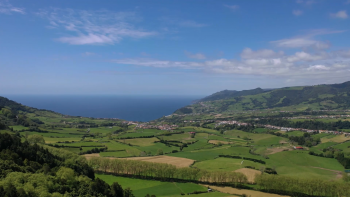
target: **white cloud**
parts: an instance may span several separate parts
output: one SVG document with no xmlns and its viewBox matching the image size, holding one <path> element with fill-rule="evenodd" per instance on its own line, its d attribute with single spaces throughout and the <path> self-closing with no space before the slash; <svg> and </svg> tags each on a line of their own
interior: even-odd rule
<svg viewBox="0 0 350 197">
<path fill-rule="evenodd" d="M 296 37 L 298 38 L 282 39 L 283 40 L 272 41 L 271 43 L 277 46 L 277 47 L 288 48 L 309 48 L 309 47 L 317 49 L 326 49 L 330 47 L 330 43 L 314 40 L 310 38 L 306 37 Z"/>
<path fill-rule="evenodd" d="M 193 54 L 193 53 L 186 51 L 184 52 L 187 57 L 189 58 L 203 60 L 201 59 L 206 59 L 206 56 L 204 54 L 200 53 Z"/>
<path fill-rule="evenodd" d="M 44 18 L 48 19 L 50 24 L 49 28 L 56 29 L 62 29 L 66 31 L 67 36 L 63 36 L 57 39 L 58 41 L 74 45 L 105 44 L 114 44 L 119 42 L 126 37 L 135 38 L 142 38 L 156 35 L 157 33 L 153 31 L 147 31 L 135 28 L 131 23 L 138 20 L 134 13 L 130 12 L 123 12 L 95 11 L 90 11 L 66 9 L 51 9 L 39 12 L 38 14 Z"/>
<path fill-rule="evenodd" d="M 246 59 L 263 58 L 268 58 L 279 57 L 284 55 L 284 53 L 283 51 L 275 52 L 273 50 L 265 49 L 254 51 L 253 50 L 249 48 L 245 48 L 240 55 L 242 57 L 240 58 Z"/>
<path fill-rule="evenodd" d="M 347 11 L 343 10 L 340 11 L 336 12 L 338 13 L 331 13 L 330 16 L 334 18 L 347 19 L 348 18 Z"/>
<path fill-rule="evenodd" d="M 307 61 L 313 61 L 325 59 L 329 58 L 327 53 L 313 54 L 314 55 L 305 52 L 303 51 L 299 52 L 297 52 L 293 55 L 288 57 L 287 60 L 290 62 Z"/>
<path fill-rule="evenodd" d="M 238 5 L 223 5 L 226 7 L 232 10 L 236 10 L 240 8 L 239 7 Z"/>
<path fill-rule="evenodd" d="M 303 14 L 303 11 L 299 10 L 293 10 L 293 12 L 292 12 L 295 16 L 299 16 Z"/>
<path fill-rule="evenodd" d="M 309 70 L 329 70 L 330 68 L 323 65 L 315 65 L 311 66 L 308 68 L 306 69 Z"/>
<path fill-rule="evenodd" d="M 7 0 L 2 0 L 2 1 L 0 0 L 0 13 L 8 14 L 15 13 L 25 14 L 24 8 L 15 7 L 10 4 Z"/>
</svg>

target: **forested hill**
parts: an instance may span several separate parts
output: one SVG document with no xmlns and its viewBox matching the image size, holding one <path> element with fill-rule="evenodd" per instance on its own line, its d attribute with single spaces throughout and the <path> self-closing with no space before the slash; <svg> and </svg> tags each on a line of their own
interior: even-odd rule
<svg viewBox="0 0 350 197">
<path fill-rule="evenodd" d="M 198 102 L 201 102 L 219 100 L 228 99 L 236 97 L 250 95 L 254 95 L 266 92 L 269 90 L 264 90 L 260 88 L 255 88 L 257 89 L 247 90 L 238 91 L 234 90 L 224 90 L 213 94 L 204 98 L 199 100 Z"/>
<path fill-rule="evenodd" d="M 14 125 L 33 126 L 37 126 L 45 123 L 40 120 L 39 121 L 39 117 L 60 117 L 63 115 L 61 114 L 47 110 L 36 109 L 36 108 L 26 106 L 16 102 L 0 96 L 0 129 L 5 129 L 7 124 L 8 125 Z"/>
<path fill-rule="evenodd" d="M 350 81 L 344 83 L 327 85 L 305 86 L 291 87 L 269 90 L 264 90 L 259 88 L 245 91 L 225 91 L 219 92 L 207 97 L 192 105 L 179 109 L 175 113 L 179 114 L 202 113 L 208 113 L 212 112 L 216 113 L 220 113 L 232 111 L 252 110 L 261 109 L 269 109 L 274 108 L 284 110 L 327 110 L 336 109 L 343 110 L 350 109 Z"/>
<path fill-rule="evenodd" d="M 58 114 L 58 113 L 48 110 L 43 109 L 39 109 L 31 107 L 26 106 L 16 102 L 4 97 L 0 96 L 0 111 L 3 108 L 7 108 L 14 112 L 17 112 L 34 113 L 38 111 L 43 111 Z"/>
</svg>

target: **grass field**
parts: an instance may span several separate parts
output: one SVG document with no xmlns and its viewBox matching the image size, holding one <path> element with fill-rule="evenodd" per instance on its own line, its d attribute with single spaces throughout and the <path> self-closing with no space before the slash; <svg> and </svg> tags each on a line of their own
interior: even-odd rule
<svg viewBox="0 0 350 197">
<path fill-rule="evenodd" d="M 263 159 L 263 157 L 249 154 L 249 148 L 247 147 L 231 147 L 228 145 L 224 145 L 222 146 L 209 149 L 205 149 L 190 151 L 167 154 L 170 156 L 180 157 L 192 159 L 197 161 L 201 161 L 214 159 L 220 155 L 237 155 L 251 157 L 249 158 Z"/>
<path fill-rule="evenodd" d="M 280 195 L 267 193 L 263 192 L 255 191 L 251 190 L 239 189 L 228 187 L 210 186 L 209 187 L 217 191 L 230 194 L 236 195 L 240 195 L 240 196 L 244 194 L 250 197 L 284 197 L 284 196 Z M 209 185 L 203 185 L 207 187 Z M 286 195 L 285 197 L 288 197 Z"/>
<path fill-rule="evenodd" d="M 154 145 L 154 142 L 159 141 L 158 139 L 154 137 L 155 138 L 138 138 L 132 139 L 118 140 L 118 141 L 129 144 L 139 146 L 150 146 Z"/>
<path fill-rule="evenodd" d="M 337 174 L 328 170 L 332 170 L 343 171 L 344 168 L 338 161 L 334 159 L 315 156 L 309 155 L 307 151 L 284 151 L 271 155 L 269 155 L 270 159 L 266 160 L 267 166 L 271 167 L 276 168 L 277 173 L 281 175 L 285 175 L 302 178 L 319 178 L 323 179 L 330 180 L 336 179 Z"/>
<path fill-rule="evenodd" d="M 239 159 L 228 158 L 224 158 L 220 157 L 220 158 L 198 162 L 195 163 L 194 167 L 211 171 L 234 171 L 245 167 L 246 166 L 252 166 L 256 168 L 256 169 L 260 169 L 261 166 L 265 166 L 262 164 L 258 163 L 247 160 Z M 243 164 L 242 162 L 243 160 Z"/>
<path fill-rule="evenodd" d="M 345 134 L 341 134 L 343 135 L 332 135 L 321 138 L 321 142 L 323 143 L 328 142 L 334 142 L 339 143 L 344 142 L 350 140 L 350 137 L 345 137 Z"/>
<path fill-rule="evenodd" d="M 25 129 L 29 129 L 30 128 L 19 125 L 15 125 L 17 126 L 10 126 L 10 128 L 11 128 L 15 131 L 20 131 Z"/>
<path fill-rule="evenodd" d="M 289 131 L 291 132 L 287 132 L 288 136 L 303 136 L 305 132 L 299 131 Z"/>
<path fill-rule="evenodd" d="M 207 187 L 206 187 L 192 183 L 185 183 L 165 182 L 150 180 L 145 180 L 129 178 L 113 176 L 112 175 L 96 174 L 96 177 L 101 179 L 105 181 L 109 184 L 112 184 L 113 182 L 117 182 L 124 188 L 130 188 L 135 196 L 136 197 L 143 197 L 147 195 L 147 194 L 154 195 L 158 197 L 163 196 L 180 197 L 182 193 L 187 194 L 196 191 L 207 191 Z M 200 197 L 230 196 L 230 195 L 217 192 L 212 193 L 204 194 L 205 195 L 199 194 L 194 195 Z"/>
</svg>

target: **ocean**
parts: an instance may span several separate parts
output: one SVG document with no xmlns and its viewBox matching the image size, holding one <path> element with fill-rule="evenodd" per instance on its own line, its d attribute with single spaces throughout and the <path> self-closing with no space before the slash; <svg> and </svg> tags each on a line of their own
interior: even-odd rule
<svg viewBox="0 0 350 197">
<path fill-rule="evenodd" d="M 50 110 L 67 115 L 100 118 L 116 118 L 134 121 L 144 121 L 144 122 L 156 119 L 171 114 L 176 110 L 190 104 L 194 100 L 205 97 L 199 96 L 137 96 L 103 95 L 56 95 L 3 95 L 7 98 L 28 106 L 37 108 Z"/>
</svg>

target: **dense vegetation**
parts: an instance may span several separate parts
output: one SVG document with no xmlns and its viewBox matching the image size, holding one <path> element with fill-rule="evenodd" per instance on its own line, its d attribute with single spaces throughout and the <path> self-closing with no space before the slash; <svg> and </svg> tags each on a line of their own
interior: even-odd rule
<svg viewBox="0 0 350 197">
<path fill-rule="evenodd" d="M 277 193 L 285 195 L 296 196 L 300 197 L 317 196 L 341 196 L 346 197 L 350 196 L 349 188 L 350 184 L 346 183 L 334 182 L 317 179 L 300 179 L 296 178 L 264 174 L 256 177 L 256 181 L 259 188 L 266 192 Z"/>
<path fill-rule="evenodd" d="M 165 181 L 186 181 L 195 182 L 216 184 L 225 185 L 229 185 L 237 187 L 243 187 L 242 184 L 247 182 L 246 176 L 241 173 L 233 172 L 222 172 L 218 171 L 214 172 L 193 168 L 176 168 L 176 166 L 168 164 L 146 162 L 142 161 L 124 160 L 115 159 L 113 160 L 106 158 L 95 157 L 88 161 L 91 167 L 92 166 L 95 170 L 106 173 L 106 172 L 110 172 L 116 175 L 132 176 L 140 178 L 149 179 L 153 179 Z"/>
<path fill-rule="evenodd" d="M 0 134 L 0 196 L 52 196 L 78 196 L 104 196 L 109 197 L 118 196 L 125 196 L 132 197 L 132 193 L 129 189 L 123 190 L 119 184 L 115 183 L 110 186 L 100 179 L 95 179 L 93 170 L 84 159 L 73 153 L 53 148 L 45 148 L 37 144 L 31 144 L 27 141 L 22 143 L 20 137 L 7 134 Z"/>
</svg>

